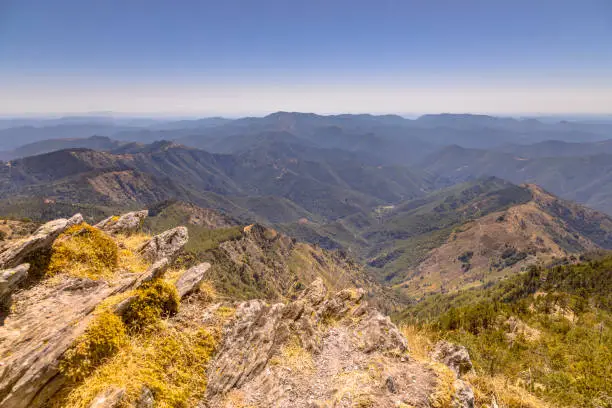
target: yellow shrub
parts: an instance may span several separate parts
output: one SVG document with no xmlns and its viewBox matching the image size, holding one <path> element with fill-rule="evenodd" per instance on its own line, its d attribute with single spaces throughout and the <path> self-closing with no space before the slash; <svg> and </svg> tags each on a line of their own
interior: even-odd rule
<svg viewBox="0 0 612 408">
<path fill-rule="evenodd" d="M 156 408 L 178 408 L 195 406 L 205 393 L 207 382 L 206 373 L 207 365 L 217 346 L 216 339 L 206 330 L 182 331 L 167 327 L 146 336 L 136 336 L 128 347 L 124 348 L 77 387 L 72 389 L 64 399 L 54 406 L 65 408 L 86 408 L 97 394 L 112 385 L 125 389 L 126 394 L 121 407 L 131 407 L 137 399 L 143 386 L 148 387 L 153 392 Z"/>
<path fill-rule="evenodd" d="M 47 274 L 51 276 L 61 273 L 66 273 L 73 276 L 95 279 L 108 279 L 113 277 L 118 263 L 118 248 L 116 242 L 101 231 L 87 224 L 83 223 L 69 228 L 57 238 L 52 247 Z"/>
<path fill-rule="evenodd" d="M 124 316 L 124 321 L 132 330 L 137 331 L 143 330 L 148 326 L 153 326 L 159 319 L 171 316 L 177 313 L 180 303 L 180 297 L 175 286 L 161 279 L 156 279 L 136 291 L 136 298 L 130 305 Z"/>
<path fill-rule="evenodd" d="M 201 296 L 205 302 L 211 302 L 215 301 L 218 297 L 218 294 L 213 284 L 209 281 L 202 281 L 199 286 L 199 291 L 201 295 Z"/>
<path fill-rule="evenodd" d="M 60 371 L 70 379 L 74 381 L 81 381 L 106 359 L 115 354 L 128 340 L 124 325 L 120 318 L 110 312 L 106 312 L 96 316 L 83 335 L 79 337 L 71 348 L 67 350 L 60 364 Z"/>
</svg>

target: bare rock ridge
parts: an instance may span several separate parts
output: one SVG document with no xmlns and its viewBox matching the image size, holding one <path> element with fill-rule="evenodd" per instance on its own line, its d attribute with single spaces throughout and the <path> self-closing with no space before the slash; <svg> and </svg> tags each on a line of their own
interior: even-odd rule
<svg viewBox="0 0 612 408">
<path fill-rule="evenodd" d="M 238 306 L 234 322 L 225 329 L 222 346 L 208 371 L 207 406 L 230 408 L 239 397 L 239 406 L 286 407 L 395 407 L 399 406 L 430 407 L 430 397 L 437 384 L 435 372 L 427 366 L 411 358 L 407 342 L 396 326 L 389 319 L 367 305 L 363 298 L 363 292 L 358 290 L 344 290 L 330 296 L 320 279 L 314 282 L 299 299 L 291 303 L 270 305 L 258 300 L 247 301 Z M 463 404 L 457 396 L 457 407 L 472 407 L 467 400 Z"/>
<path fill-rule="evenodd" d="M 143 210 L 141 211 L 131 212 L 118 217 L 109 217 L 94 226 L 110 234 L 125 233 L 131 233 L 139 229 L 148 215 L 148 210 Z"/>
<path fill-rule="evenodd" d="M 69 219 L 60 219 L 49 222 L 43 225 L 38 229 L 29 237 L 11 242 L 2 248 L 0 254 L 0 268 L 10 268 L 15 267 L 24 262 L 25 258 L 31 254 L 46 247 L 50 247 L 55 239 L 70 226 L 80 224 L 83 220 L 82 214 L 77 214 Z"/>
<path fill-rule="evenodd" d="M 160 260 L 163 258 L 173 259 L 188 241 L 188 231 L 186 227 L 181 226 L 165 232 L 154 237 L 140 248 L 139 251 L 148 261 L 155 262 Z"/>
<path fill-rule="evenodd" d="M 56 281 L 39 284 L 15 293 L 13 309 L 0 328 L 0 408 L 40 407 L 60 389 L 65 381 L 59 370 L 59 363 L 64 353 L 85 330 L 92 318 L 92 311 L 103 301 L 109 297 L 135 288 L 149 278 L 161 276 L 168 267 L 168 258 L 173 258 L 186 242 L 188 238 L 185 228 L 179 227 L 151 239 L 143 248 L 144 253 L 151 259 L 160 259 L 141 275 L 126 273 L 113 282 L 65 276 Z M 26 256 L 36 251 L 50 248 L 54 240 L 68 227 L 82 222 L 82 217 L 77 215 L 67 220 L 56 220 L 42 226 L 31 237 L 9 244 L 0 255 L 3 267 L 19 264 Z M 210 264 L 203 264 L 186 271 L 186 277 L 179 279 L 179 293 L 186 294 L 192 292 L 202 279 Z M 0 286 L 4 294 L 14 289 L 27 272 L 29 266 L 25 264 L 2 272 Z M 108 400 L 119 399 L 122 392 L 118 390 L 91 404 L 97 407 L 108 406 Z"/>
<path fill-rule="evenodd" d="M 441 406 L 431 399 L 443 384 L 433 363 L 413 359 L 408 341 L 389 318 L 367 304 L 364 289 L 346 289 L 330 294 L 322 278 L 318 277 L 291 302 L 270 304 L 263 300 L 234 301 L 225 299 L 220 303 L 199 303 L 197 293 L 182 306 L 192 312 L 180 317 L 180 312 L 171 319 L 202 320 L 214 310 L 228 309 L 233 313 L 216 328 L 219 343 L 211 353 L 212 359 L 199 374 L 206 374 L 206 395 L 199 406 L 209 408 L 245 406 L 285 408 L 292 407 L 408 407 L 421 408 Z M 42 408 L 70 384 L 60 369 L 65 354 L 87 330 L 101 304 L 111 296 L 122 294 L 114 303 L 104 303 L 103 311 L 123 315 L 137 297 L 135 293 L 126 293 L 156 278 L 162 278 L 189 239 L 185 226 L 171 229 L 132 247 L 134 254 L 139 254 L 149 263 L 136 272 L 117 267 L 113 278 L 92 279 L 69 273 L 62 273 L 24 285 L 30 265 L 22 262 L 40 251 L 55 251 L 54 241 L 69 227 L 83 222 L 79 214 L 71 218 L 53 221 L 40 227 L 32 236 L 8 242 L 1 250 L 0 297 L 11 296 L 12 304 L 5 320 L 0 325 L 0 408 Z M 445 394 L 452 393 L 452 407 L 457 408 L 474 407 L 474 396 L 468 384 L 460 378 L 472 366 L 466 349 L 449 343 L 439 343 L 432 354 L 432 359 L 447 365 L 456 374 Z M 138 386 L 139 397 L 135 398 L 132 390 L 110 383 L 104 390 L 81 405 L 93 408 L 109 408 L 125 406 L 128 394 L 134 407 L 147 408 L 155 406 L 156 390 L 146 383 Z M 174 285 L 181 299 L 199 290 L 203 280 L 211 277 L 211 263 L 204 262 L 170 277 L 164 283 Z M 120 235 L 137 231 L 147 213 L 140 211 L 105 220 L 95 229 L 120 242 Z M 252 228 L 244 234 L 258 233 L 258 228 Z"/>
</svg>

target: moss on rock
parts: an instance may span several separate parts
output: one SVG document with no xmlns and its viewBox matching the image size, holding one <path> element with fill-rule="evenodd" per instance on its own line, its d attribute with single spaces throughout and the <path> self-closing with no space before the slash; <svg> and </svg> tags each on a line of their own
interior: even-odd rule
<svg viewBox="0 0 612 408">
<path fill-rule="evenodd" d="M 78 338 L 71 348 L 66 352 L 60 366 L 60 371 L 71 380 L 76 381 L 80 381 L 86 378 L 93 370 L 107 359 L 116 353 L 121 347 L 127 343 L 128 339 L 124 325 L 120 318 L 110 312 L 107 312 L 97 315 L 84 334 Z"/>
<path fill-rule="evenodd" d="M 130 305 L 124 316 L 124 321 L 132 331 L 140 331 L 155 324 L 159 319 L 171 316 L 177 313 L 180 305 L 180 297 L 175 286 L 161 279 L 157 279 L 136 290 L 136 298 Z"/>
<path fill-rule="evenodd" d="M 85 223 L 83 223 L 69 228 L 56 239 L 51 250 L 51 256 L 47 271 L 47 275 L 53 276 L 62 273 L 66 273 L 73 276 L 94 279 L 111 279 L 118 264 L 118 247 L 114 240 L 99 230 Z"/>
</svg>

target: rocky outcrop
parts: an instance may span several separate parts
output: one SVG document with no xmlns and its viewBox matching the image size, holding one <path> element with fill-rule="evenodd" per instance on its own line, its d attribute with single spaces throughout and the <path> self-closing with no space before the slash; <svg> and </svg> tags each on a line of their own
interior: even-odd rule
<svg viewBox="0 0 612 408">
<path fill-rule="evenodd" d="M 30 236 L 22 239 L 9 242 L 2 250 L 0 254 L 0 268 L 6 269 L 15 267 L 23 263 L 29 255 L 31 255 L 38 251 L 49 248 L 57 237 L 69 227 L 83 222 L 83 217 L 79 213 L 68 219 L 60 219 L 48 222 L 39 228 Z"/>
<path fill-rule="evenodd" d="M 51 281 L 32 286 L 13 295 L 13 305 L 0 330 L 0 408 L 42 407 L 63 385 L 66 381 L 59 371 L 59 364 L 64 354 L 79 336 L 84 333 L 92 318 L 92 311 L 103 301 L 109 297 L 137 287 L 148 280 L 162 276 L 169 264 L 168 257 L 173 257 L 184 245 L 187 239 L 186 228 L 176 228 L 154 238 L 144 246 L 144 253 L 157 260 L 147 271 L 140 275 L 125 273 L 111 283 L 101 280 L 93 280 L 62 275 Z M 69 220 L 58 220 L 47 224 L 39 229 L 34 236 L 12 246 L 11 257 L 5 256 L 4 262 L 10 264 L 16 260 L 52 244 L 54 239 L 69 226 L 82 222 L 82 217 L 76 216 Z M 14 285 L 23 279 L 28 267 L 24 265 L 4 272 L 0 282 L 10 294 Z M 111 390 L 91 406 L 98 407 L 112 407 L 120 396 L 117 390 Z"/>
<path fill-rule="evenodd" d="M 22 282 L 26 279 L 27 275 L 30 265 L 26 263 L 14 268 L 6 270 L 0 271 L 0 305 L 5 305 L 12 294 L 19 285 Z"/>
<path fill-rule="evenodd" d="M 151 262 L 155 262 L 163 258 L 168 258 L 171 262 L 184 247 L 188 241 L 188 231 L 186 227 L 180 226 L 162 233 L 153 237 L 150 241 L 144 244 L 139 250 L 140 254 L 146 259 Z"/>
<path fill-rule="evenodd" d="M 91 318 L 91 313 L 98 304 L 108 297 L 131 288 L 136 278 L 132 277 L 124 279 L 111 286 L 103 281 L 95 281 L 70 277 L 64 277 L 58 284 L 37 285 L 14 296 L 13 312 L 7 317 L 4 326 L 0 327 L 0 407 L 21 408 L 43 406 L 45 402 L 63 383 L 63 378 L 59 374 L 59 362 L 63 354 L 72 344 L 76 338 L 84 332 Z"/>
<path fill-rule="evenodd" d="M 432 358 L 437 361 L 446 365 L 453 370 L 458 377 L 468 372 L 472 369 L 472 363 L 468 351 L 465 347 L 444 341 L 440 341 L 435 346 L 432 353 Z"/>
<path fill-rule="evenodd" d="M 116 234 L 120 233 L 125 234 L 130 234 L 140 229 L 145 219 L 148 215 L 148 210 L 141 210 L 143 211 L 130 212 L 118 217 L 114 216 L 107 218 L 94 226 L 110 234 Z"/>
<path fill-rule="evenodd" d="M 243 406 L 294 407 L 357 406 L 393 407 L 403 404 L 418 407 L 429 406 L 428 397 L 436 382 L 434 371 L 409 358 L 406 340 L 390 320 L 365 304 L 362 291 L 345 290 L 329 297 L 321 280 L 317 280 L 298 300 L 290 303 L 269 305 L 262 301 L 254 300 L 242 303 L 237 309 L 234 323 L 225 330 L 220 351 L 209 369 L 208 400 L 209 407 L 231 407 L 238 395 Z"/>
<path fill-rule="evenodd" d="M 474 395 L 470 386 L 460 378 L 462 375 L 472 370 L 472 363 L 468 351 L 465 347 L 444 341 L 440 341 L 434 347 L 432 354 L 432 359 L 448 366 L 455 374 L 456 378 L 454 384 L 455 391 L 452 402 L 453 408 L 474 408 Z"/>
<path fill-rule="evenodd" d="M 189 269 L 184 273 L 180 276 L 175 285 L 179 294 L 181 298 L 197 290 L 199 285 L 204 278 L 206 273 L 211 266 L 209 263 L 203 263 Z"/>
</svg>

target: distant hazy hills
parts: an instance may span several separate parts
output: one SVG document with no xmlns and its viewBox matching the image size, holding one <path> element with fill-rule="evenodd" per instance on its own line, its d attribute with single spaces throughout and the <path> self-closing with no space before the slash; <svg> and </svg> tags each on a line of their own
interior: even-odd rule
<svg viewBox="0 0 612 408">
<path fill-rule="evenodd" d="M 233 155 L 218 155 L 165 142 L 148 145 L 123 144 L 112 153 L 83 149 L 64 150 L 15 160 L 0 169 L 0 197 L 14 202 L 20 198 L 43 197 L 52 202 L 69 202 L 125 208 L 150 204 L 170 198 L 175 198 L 223 210 L 235 216 L 245 216 L 271 222 L 291 221 L 304 217 L 315 219 L 335 219 L 355 213 L 367 211 L 374 206 L 422 195 L 432 186 L 427 175 L 397 166 L 370 166 L 352 158 L 350 153 L 307 150 L 303 155 L 291 149 L 291 145 L 274 143 Z"/>
<path fill-rule="evenodd" d="M 368 266 L 370 273 L 407 295 L 418 297 L 426 293 L 452 291 L 496 281 L 505 276 L 520 271 L 530 264 L 548 262 L 568 256 L 601 249 L 612 249 L 612 218 L 604 214 L 558 198 L 534 185 L 518 186 L 496 178 L 486 178 L 431 193 L 423 197 L 393 205 L 376 208 L 368 215 L 358 214 L 327 224 L 305 223 L 284 224 L 279 228 L 292 235 L 331 248 L 345 248 Z"/>
<path fill-rule="evenodd" d="M 585 204 L 593 208 L 612 214 L 612 153 L 605 153 L 609 142 L 601 142 L 601 153 L 594 155 L 571 155 L 564 143 L 557 157 L 537 157 L 541 146 L 537 146 L 531 150 L 526 146 L 521 147 L 523 155 L 478 149 L 468 149 L 457 146 L 450 146 L 424 158 L 421 163 L 421 168 L 444 178 L 446 183 L 455 183 L 485 176 L 494 176 L 518 183 L 532 183 L 540 185 L 553 193 L 570 200 Z M 582 150 L 591 150 L 591 144 L 582 144 L 574 148 L 577 154 Z"/>
<path fill-rule="evenodd" d="M 50 137 L 7 150 L 0 165 L 0 214 L 46 220 L 80 211 L 90 220 L 124 210 L 156 206 L 171 199 L 183 202 L 181 217 L 207 214 L 197 208 L 211 208 L 241 222 L 269 224 L 291 236 L 329 248 L 343 249 L 365 264 L 372 275 L 410 296 L 482 285 L 523 269 L 527 265 L 612 246 L 612 223 L 606 215 L 564 200 L 572 200 L 612 215 L 612 125 L 570 122 L 553 123 L 478 115 L 427 115 L 411 121 L 395 115 L 322 115 L 280 112 L 261 118 L 183 120 L 171 122 L 115 122 L 76 120 L 33 124 L 0 130 L 4 138 L 33 129 L 33 139 L 47 131 Z M 112 136 L 76 137 L 71 133 L 56 136 L 58 129 L 84 129 L 90 126 Z"/>
</svg>

